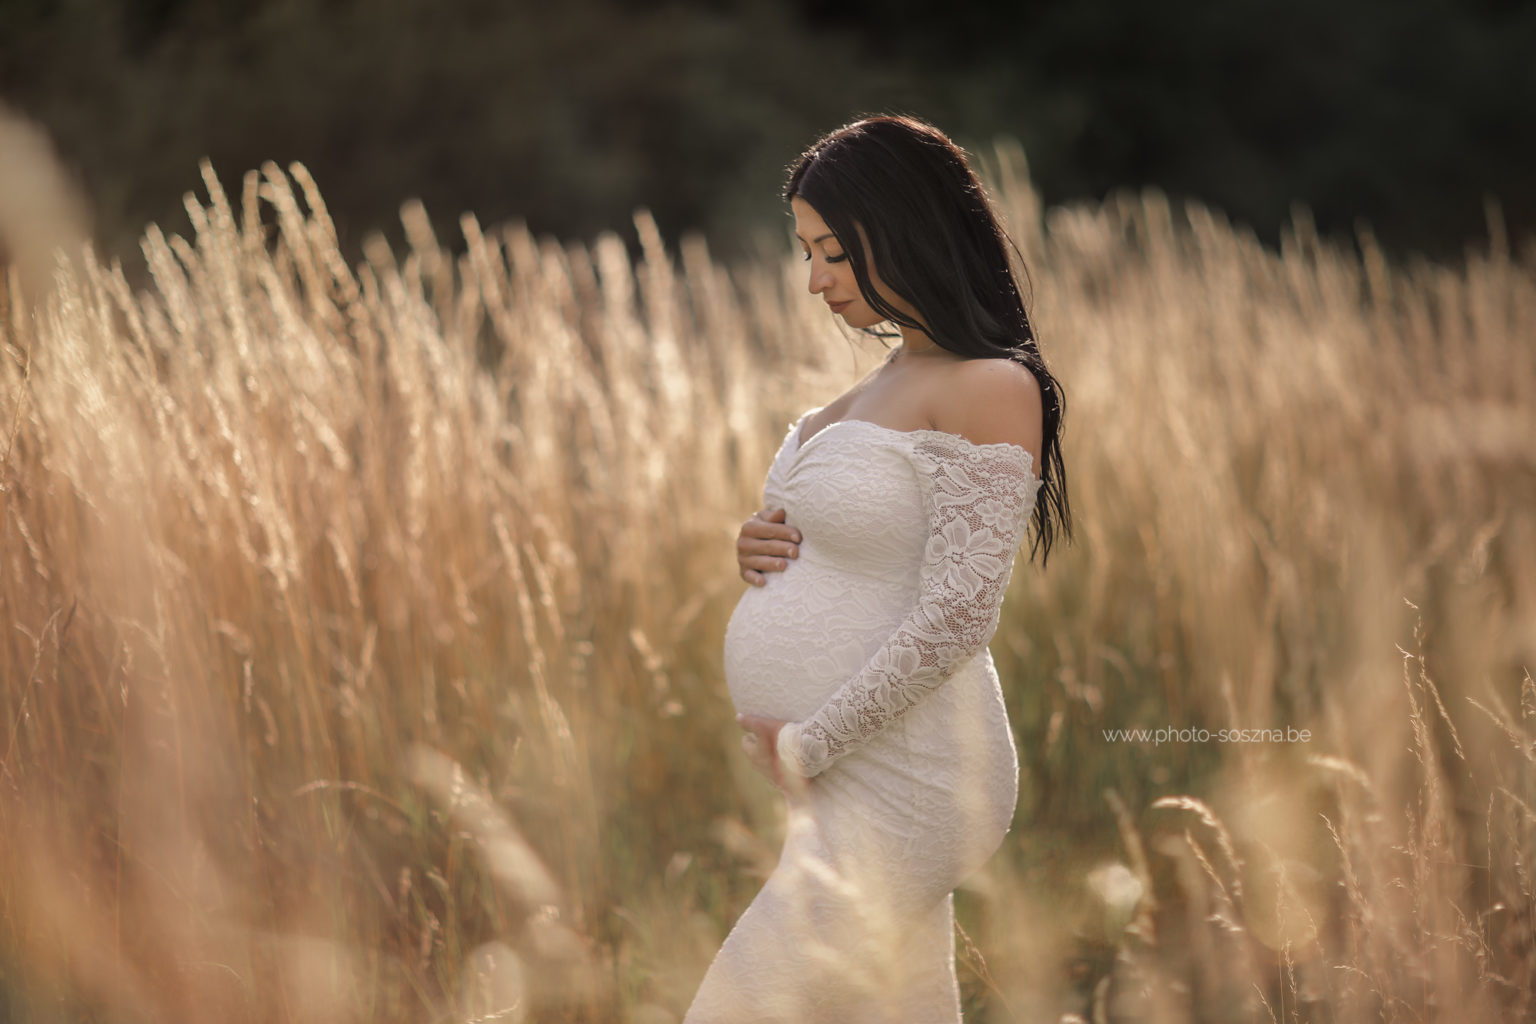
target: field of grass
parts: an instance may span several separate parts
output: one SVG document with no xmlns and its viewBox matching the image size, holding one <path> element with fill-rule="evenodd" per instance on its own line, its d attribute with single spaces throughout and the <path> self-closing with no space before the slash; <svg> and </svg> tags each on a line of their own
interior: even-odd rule
<svg viewBox="0 0 1536 1024">
<path fill-rule="evenodd" d="M 85 260 L 63 272 L 52 298 L 0 288 L 0 1021 L 676 1021 L 724 934 L 773 866 L 783 828 L 780 799 L 743 758 L 720 668 L 723 628 L 741 591 L 732 544 L 790 419 L 842 391 L 884 354 L 877 343 L 837 332 L 791 257 L 727 271 L 696 237 L 668 247 L 642 211 L 638 260 L 616 234 L 573 248 L 463 219 L 464 242 L 439 243 L 419 206 L 405 206 L 406 251 L 375 241 L 349 266 L 307 174 L 269 165 L 230 200 L 207 169 L 191 238 L 144 236 L 152 287 Z M 1318 241 L 1301 217 L 1276 253 L 1208 211 L 1149 194 L 1043 212 L 1015 150 L 1000 146 L 987 171 L 1029 265 L 1045 352 L 1068 397 L 1064 447 L 1078 538 L 1043 570 L 1020 560 L 994 644 L 1023 767 L 1019 807 L 1005 847 L 957 898 L 957 952 L 968 1021 L 1335 1021 L 1527 1020 L 1536 1007 L 1536 259 L 1493 236 L 1470 247 L 1464 265 L 1388 264 L 1366 237 L 1351 251 Z M 1119 728 L 1208 729 L 1205 743 L 1113 740 Z M 1297 742 L 1218 742 L 1221 728 L 1310 730 Z"/>
</svg>

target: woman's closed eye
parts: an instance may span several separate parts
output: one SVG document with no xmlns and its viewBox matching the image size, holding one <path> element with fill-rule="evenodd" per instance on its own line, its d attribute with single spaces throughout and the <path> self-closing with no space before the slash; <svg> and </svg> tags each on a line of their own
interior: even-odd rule
<svg viewBox="0 0 1536 1024">
<path fill-rule="evenodd" d="M 846 253 L 834 255 L 828 255 L 825 257 L 827 263 L 839 263 L 845 261 L 847 257 Z M 811 257 L 809 253 L 803 253 L 802 261 L 810 261 Z"/>
</svg>

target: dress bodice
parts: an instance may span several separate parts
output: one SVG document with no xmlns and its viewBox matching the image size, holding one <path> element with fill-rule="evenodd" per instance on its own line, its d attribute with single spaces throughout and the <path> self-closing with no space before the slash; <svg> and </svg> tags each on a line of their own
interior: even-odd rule
<svg viewBox="0 0 1536 1024">
<path fill-rule="evenodd" d="M 803 426 L 820 407 L 804 412 L 784 438 L 765 482 L 764 505 L 785 507 L 787 520 L 802 530 L 801 560 L 905 587 L 890 595 L 903 606 L 905 615 L 858 671 L 808 720 L 791 723 L 779 731 L 779 757 L 795 771 L 811 776 L 903 714 L 967 660 L 984 650 L 996 628 L 1002 597 L 1041 482 L 1033 475 L 1031 453 L 1010 443 L 977 444 L 955 434 L 934 430 L 900 431 L 855 418 L 836 421 L 804 440 Z"/>
<path fill-rule="evenodd" d="M 920 483 L 909 452 L 914 436 L 860 420 L 842 420 L 827 426 L 801 445 L 796 441 L 810 410 L 792 430 L 770 470 L 764 488 L 765 507 L 784 507 L 787 521 L 801 529 L 800 560 L 822 561 L 844 570 L 915 586 L 928 524 L 920 502 Z"/>
</svg>

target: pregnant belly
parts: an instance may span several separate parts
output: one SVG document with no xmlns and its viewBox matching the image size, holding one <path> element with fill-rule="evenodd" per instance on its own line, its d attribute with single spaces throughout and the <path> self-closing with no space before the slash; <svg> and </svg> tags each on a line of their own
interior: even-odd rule
<svg viewBox="0 0 1536 1024">
<path fill-rule="evenodd" d="M 909 867 L 922 858 L 922 870 L 943 881 L 937 891 L 945 892 L 994 852 L 1009 827 L 1018 793 L 1018 762 L 995 667 L 986 653 L 960 664 L 953 676 L 927 694 L 907 713 L 817 777 L 815 789 L 819 820 L 829 842 L 856 843 L 848 829 L 897 853 Z M 801 722 L 818 712 L 832 694 L 859 671 L 905 619 L 915 600 L 915 584 L 896 584 L 807 558 L 802 544 L 802 557 L 741 596 L 725 631 L 723 667 L 736 711 Z"/>
<path fill-rule="evenodd" d="M 842 569 L 807 556 L 803 545 L 801 556 L 780 573 L 769 573 L 764 587 L 749 587 L 738 602 L 725 632 L 724 665 L 728 689 L 738 712 L 799 721 L 814 713 L 837 688 L 860 669 L 903 620 L 915 597 L 911 585 L 892 582 Z"/>
</svg>

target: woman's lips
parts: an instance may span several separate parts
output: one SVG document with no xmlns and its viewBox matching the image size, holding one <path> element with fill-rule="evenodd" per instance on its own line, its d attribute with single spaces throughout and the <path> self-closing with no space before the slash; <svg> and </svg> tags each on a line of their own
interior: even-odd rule
<svg viewBox="0 0 1536 1024">
<path fill-rule="evenodd" d="M 833 313 L 840 313 L 852 303 L 852 299 L 841 302 L 829 303 L 829 307 Z"/>
</svg>

